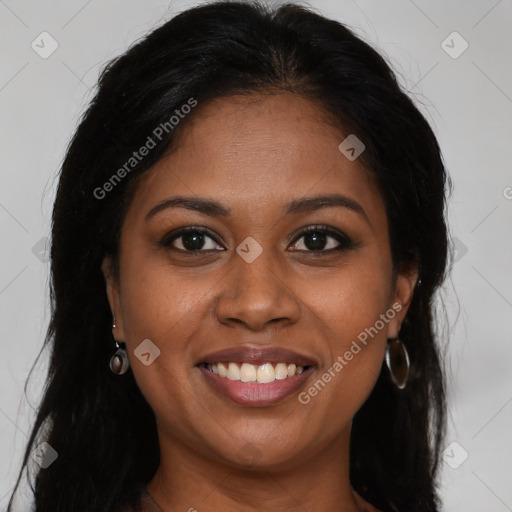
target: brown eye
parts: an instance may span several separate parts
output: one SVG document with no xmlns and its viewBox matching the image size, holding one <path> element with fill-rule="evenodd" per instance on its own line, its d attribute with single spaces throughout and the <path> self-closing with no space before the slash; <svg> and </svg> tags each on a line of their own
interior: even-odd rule
<svg viewBox="0 0 512 512">
<path fill-rule="evenodd" d="M 177 251 L 190 252 L 206 252 L 220 250 L 224 250 L 209 233 L 207 230 L 191 226 L 173 232 L 165 236 L 159 245 L 177 250 Z"/>
<path fill-rule="evenodd" d="M 318 252 L 328 252 L 346 250 L 351 248 L 355 245 L 344 233 L 325 226 L 309 226 L 306 230 L 302 231 L 299 236 L 295 240 L 293 251 Z M 304 238 L 304 242 L 300 243 L 296 241 Z"/>
</svg>

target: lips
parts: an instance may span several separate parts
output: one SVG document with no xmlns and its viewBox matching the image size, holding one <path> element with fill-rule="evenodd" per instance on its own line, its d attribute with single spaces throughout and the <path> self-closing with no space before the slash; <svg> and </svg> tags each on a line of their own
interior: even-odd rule
<svg viewBox="0 0 512 512">
<path fill-rule="evenodd" d="M 197 365 L 207 382 L 216 392 L 229 398 L 237 404 L 249 406 L 261 406 L 274 404 L 296 393 L 313 372 L 316 367 L 315 361 L 309 357 L 290 350 L 279 347 L 250 347 L 238 346 L 236 347 L 213 352 L 201 358 Z"/>
<path fill-rule="evenodd" d="M 198 364 L 216 364 L 220 362 L 249 363 L 255 365 L 261 365 L 265 363 L 277 364 L 282 363 L 294 364 L 297 366 L 310 366 L 315 365 L 315 361 L 309 357 L 281 347 L 258 347 L 254 348 L 250 347 L 239 346 L 213 352 L 201 358 Z"/>
</svg>

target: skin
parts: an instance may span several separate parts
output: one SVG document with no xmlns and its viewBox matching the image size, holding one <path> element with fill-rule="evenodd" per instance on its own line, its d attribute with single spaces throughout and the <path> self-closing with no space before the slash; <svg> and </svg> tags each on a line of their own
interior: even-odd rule
<svg viewBox="0 0 512 512">
<path fill-rule="evenodd" d="M 309 100 L 287 92 L 223 98 L 198 106 L 183 126 L 176 147 L 157 162 L 138 185 L 122 227 L 119 280 L 114 276 L 108 256 L 103 262 L 108 298 L 116 323 L 114 338 L 125 342 L 134 377 L 156 416 L 162 463 L 147 488 L 164 511 L 258 510 L 343 512 L 374 510 L 351 489 L 349 478 L 349 442 L 352 419 L 373 388 L 384 359 L 386 339 L 397 337 L 418 276 L 415 270 L 393 276 L 385 205 L 373 177 L 358 160 L 349 161 L 337 147 L 347 135 L 328 123 L 321 108 Z M 316 369 L 300 391 L 307 390 L 344 353 L 363 330 L 373 325 L 395 302 L 403 308 L 307 405 L 299 403 L 297 393 L 274 405 L 255 407 L 240 406 L 213 389 L 195 365 L 201 357 L 211 352 L 241 344 L 254 347 L 272 345 L 288 348 L 315 359 Z M 181 208 L 166 209 L 145 221 L 145 216 L 160 200 L 179 195 L 215 199 L 231 210 L 231 216 L 217 217 Z M 284 205 L 292 200 L 335 193 L 350 197 L 364 209 L 365 216 L 345 207 L 331 207 L 283 216 Z M 342 231 L 356 243 L 354 248 L 327 252 L 340 244 L 329 233 L 320 254 L 313 254 L 300 230 L 316 223 Z M 199 226 L 213 230 L 204 240 L 209 253 L 184 252 L 183 236 L 164 247 L 157 245 L 169 232 L 185 226 Z M 147 367 L 132 353 L 144 339 L 149 339 L 161 350 L 160 356 Z M 235 248 L 250 235 L 264 250 L 250 265 L 238 255 Z"/>
</svg>

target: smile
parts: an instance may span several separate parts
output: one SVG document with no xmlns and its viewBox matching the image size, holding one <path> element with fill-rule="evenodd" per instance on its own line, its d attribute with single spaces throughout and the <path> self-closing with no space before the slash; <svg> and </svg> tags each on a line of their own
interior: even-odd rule
<svg viewBox="0 0 512 512">
<path fill-rule="evenodd" d="M 207 364 L 206 368 L 215 375 L 235 381 L 248 382 L 257 382 L 261 384 L 265 384 L 273 382 L 277 380 L 283 380 L 301 374 L 309 366 L 298 366 L 293 363 L 279 363 L 275 364 L 267 363 L 256 365 L 247 362 L 241 363 L 232 362 L 226 363 L 220 362 L 215 364 Z"/>
<path fill-rule="evenodd" d="M 238 345 L 202 356 L 196 365 L 204 377 L 207 384 L 216 394 L 237 404 L 248 406 L 266 406 L 275 404 L 294 394 L 298 393 L 317 366 L 317 361 L 311 357 L 279 346 L 258 346 Z"/>
<path fill-rule="evenodd" d="M 197 366 L 203 375 L 208 385 L 218 394 L 239 405 L 258 407 L 274 405 L 293 395 L 297 394 L 305 385 L 305 381 L 312 375 L 315 366 L 298 366 L 294 364 L 278 363 L 275 366 L 269 363 L 264 363 L 258 366 L 247 363 L 218 363 L 216 364 L 202 364 Z"/>
</svg>

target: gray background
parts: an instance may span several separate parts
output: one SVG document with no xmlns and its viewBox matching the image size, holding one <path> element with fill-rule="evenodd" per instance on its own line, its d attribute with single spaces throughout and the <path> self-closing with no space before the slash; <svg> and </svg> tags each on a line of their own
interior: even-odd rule
<svg viewBox="0 0 512 512">
<path fill-rule="evenodd" d="M 511 463 L 512 453 L 512 374 L 509 368 L 512 357 L 511 321 L 512 315 L 512 245 L 511 241 L 512 185 L 509 143 L 512 114 L 511 34 L 512 0 L 489 1 L 363 0 L 312 0 L 310 6 L 353 27 L 359 35 L 382 51 L 435 129 L 454 183 L 454 192 L 449 202 L 449 219 L 457 251 L 452 275 L 442 293 L 449 314 L 444 326 L 451 333 L 446 355 L 450 366 L 450 426 L 442 478 L 445 511 L 512 511 Z M 1 357 L 0 367 L 0 510 L 4 509 L 19 468 L 21 456 L 44 383 L 45 356 L 36 369 L 26 398 L 22 391 L 29 370 L 41 346 L 49 318 L 47 290 L 49 267 L 44 249 L 49 227 L 58 169 L 80 114 L 90 99 L 101 66 L 147 32 L 186 7 L 199 3 L 125 0 L 54 1 L 0 0 L 0 45 L 3 63 L 0 67 L 0 144 L 1 150 L 0 225 L 2 244 L 0 272 Z M 34 40 L 42 47 L 40 34 L 46 30 L 59 44 L 55 52 L 44 60 L 30 45 Z M 50 48 L 50 39 L 45 39 L 45 51 Z M 29 510 L 27 505 L 18 504 L 19 510 Z M 469 46 L 460 56 L 465 40 Z"/>
</svg>

